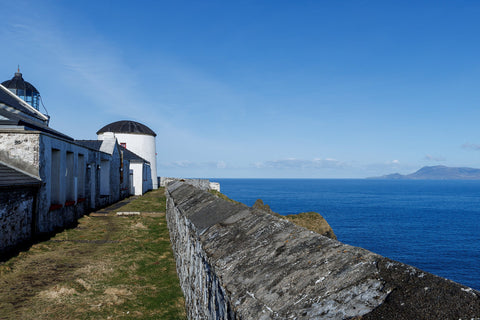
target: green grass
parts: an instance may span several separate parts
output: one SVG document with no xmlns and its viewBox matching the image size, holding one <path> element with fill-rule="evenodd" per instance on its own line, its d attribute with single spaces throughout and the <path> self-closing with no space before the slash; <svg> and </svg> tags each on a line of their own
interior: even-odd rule
<svg viewBox="0 0 480 320">
<path fill-rule="evenodd" d="M 216 190 L 210 190 L 207 192 L 209 192 L 217 197 L 227 201 L 230 202 L 237 204 L 240 204 L 245 205 L 243 204 L 232 199 L 231 199 L 224 194 Z"/>
<path fill-rule="evenodd" d="M 162 190 L 155 190 L 127 205 L 131 208 L 120 208 L 115 211 L 134 211 L 149 212 L 138 216 L 119 217 L 112 215 L 105 217 L 85 217 L 80 219 L 77 227 L 58 234 L 49 241 L 36 244 L 26 251 L 0 265 L 0 319 L 186 319 L 184 301 L 178 280 L 165 217 L 165 198 Z M 102 240 L 108 240 L 104 243 L 98 243 Z"/>
<path fill-rule="evenodd" d="M 162 188 L 154 191 L 151 191 L 140 197 L 134 200 L 128 204 L 116 210 L 118 211 L 131 212 L 165 212 L 166 203 L 166 199 L 164 193 L 164 188 Z"/>
</svg>

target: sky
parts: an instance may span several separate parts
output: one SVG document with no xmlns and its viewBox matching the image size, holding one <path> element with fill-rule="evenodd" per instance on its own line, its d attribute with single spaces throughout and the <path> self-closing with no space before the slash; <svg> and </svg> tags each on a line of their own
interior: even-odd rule
<svg viewBox="0 0 480 320">
<path fill-rule="evenodd" d="M 216 178 L 362 178 L 399 172 L 405 174 L 432 165 L 480 167 L 480 58 L 480 1 L 261 1 L 108 1 L 0 0 L 0 81 L 11 79 L 19 66 L 24 78 L 39 90 L 51 120 L 49 126 L 76 139 L 96 139 L 96 131 L 113 121 L 132 120 L 145 124 L 156 133 L 158 176 Z"/>
</svg>

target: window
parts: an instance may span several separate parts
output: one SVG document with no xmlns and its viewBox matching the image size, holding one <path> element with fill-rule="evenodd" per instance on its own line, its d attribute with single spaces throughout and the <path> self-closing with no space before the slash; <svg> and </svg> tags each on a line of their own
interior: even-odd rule
<svg viewBox="0 0 480 320">
<path fill-rule="evenodd" d="M 60 163 L 61 157 L 60 150 L 52 149 L 51 152 L 51 195 L 50 200 L 51 204 L 60 204 L 62 201 L 61 197 L 60 178 Z"/>
<path fill-rule="evenodd" d="M 65 173 L 66 181 L 66 200 L 70 202 L 76 200 L 75 198 L 76 194 L 75 185 L 74 161 L 74 153 L 72 152 L 68 152 L 67 150 L 66 157 L 66 169 Z"/>
<path fill-rule="evenodd" d="M 78 198 L 84 198 L 85 196 L 85 180 L 86 170 L 85 157 L 83 154 L 79 154 L 78 157 L 78 191 L 77 189 L 78 194 Z"/>
<path fill-rule="evenodd" d="M 100 175 L 100 195 L 110 195 L 110 161 L 108 160 L 101 160 Z"/>
<path fill-rule="evenodd" d="M 120 154 L 120 184 L 123 184 L 124 176 L 123 177 L 124 171 L 124 162 L 123 151 L 121 151 Z"/>
</svg>

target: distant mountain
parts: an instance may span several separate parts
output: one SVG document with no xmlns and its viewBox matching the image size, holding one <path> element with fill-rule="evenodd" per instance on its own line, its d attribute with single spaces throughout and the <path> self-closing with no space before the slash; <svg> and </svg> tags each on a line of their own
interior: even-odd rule
<svg viewBox="0 0 480 320">
<path fill-rule="evenodd" d="M 442 166 L 426 166 L 411 174 L 404 175 L 397 173 L 376 177 L 368 178 L 371 179 L 382 179 L 423 180 L 480 180 L 480 169 L 471 168 L 465 167 L 452 167 Z"/>
</svg>

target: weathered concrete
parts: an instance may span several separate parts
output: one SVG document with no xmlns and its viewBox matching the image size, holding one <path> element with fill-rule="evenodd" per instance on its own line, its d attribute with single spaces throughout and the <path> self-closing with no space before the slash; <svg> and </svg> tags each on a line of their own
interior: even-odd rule
<svg viewBox="0 0 480 320">
<path fill-rule="evenodd" d="M 0 189 L 0 257 L 4 251 L 5 252 L 22 243 L 29 240 L 32 236 L 33 220 L 32 212 L 34 211 L 36 203 L 35 194 L 37 189 L 31 188 L 21 188 Z"/>
<path fill-rule="evenodd" d="M 432 275 L 407 265 L 390 260 L 361 248 L 350 246 L 317 234 L 261 211 L 225 201 L 189 185 L 176 181 L 167 187 L 167 218 L 181 285 L 185 295 L 189 319 L 343 319 L 363 316 L 363 319 L 468 319 L 480 317 L 480 292 Z"/>
</svg>

